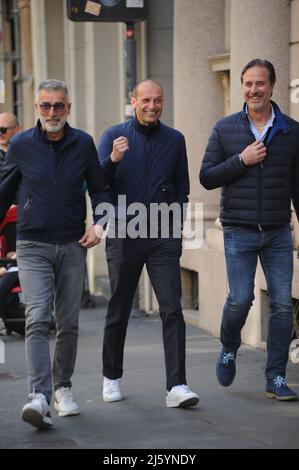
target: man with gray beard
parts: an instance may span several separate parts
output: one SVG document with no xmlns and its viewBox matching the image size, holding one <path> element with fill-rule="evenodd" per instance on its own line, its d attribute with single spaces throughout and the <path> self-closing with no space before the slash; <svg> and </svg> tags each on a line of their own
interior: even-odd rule
<svg viewBox="0 0 299 470">
<path fill-rule="evenodd" d="M 9 147 L 2 183 L 0 187 L 0 223 L 13 200 L 20 184 L 17 232 L 17 255 L 20 279 L 26 311 L 26 351 L 29 381 L 29 401 L 22 410 L 23 420 L 40 429 L 48 429 L 53 426 L 49 407 L 52 394 L 52 375 L 55 395 L 54 406 L 59 416 L 77 415 L 80 411 L 72 396 L 71 381 L 76 359 L 78 334 L 78 319 L 84 279 L 86 251 L 100 242 L 93 224 L 87 231 L 85 227 L 86 211 L 85 188 L 87 187 L 94 211 L 99 202 L 104 185 L 103 171 L 98 161 L 96 149 L 92 137 L 84 132 L 69 126 L 67 122 L 71 107 L 66 84 L 57 80 L 45 80 L 39 85 L 35 103 L 38 120 L 35 127 L 16 136 Z M 57 331 L 52 374 L 48 335 L 51 319 L 53 296 Z"/>
</svg>

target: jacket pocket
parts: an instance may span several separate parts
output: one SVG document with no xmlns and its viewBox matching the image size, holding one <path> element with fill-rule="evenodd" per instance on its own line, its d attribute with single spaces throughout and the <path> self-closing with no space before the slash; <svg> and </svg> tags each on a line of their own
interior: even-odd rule
<svg viewBox="0 0 299 470">
<path fill-rule="evenodd" d="M 32 199 L 30 193 L 24 205 L 23 210 L 21 221 L 21 225 L 26 225 L 28 218 L 28 214 L 30 210 L 32 203 Z"/>
</svg>

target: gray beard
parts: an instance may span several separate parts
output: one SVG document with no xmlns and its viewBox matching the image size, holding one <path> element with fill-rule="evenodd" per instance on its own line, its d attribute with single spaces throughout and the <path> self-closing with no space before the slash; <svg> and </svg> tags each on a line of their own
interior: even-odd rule
<svg viewBox="0 0 299 470">
<path fill-rule="evenodd" d="M 67 120 L 67 117 L 64 117 L 66 118 L 62 118 L 56 125 L 51 125 L 46 122 L 44 122 L 44 127 L 47 132 L 51 133 L 55 133 L 61 131 L 64 127 L 65 124 Z"/>
</svg>

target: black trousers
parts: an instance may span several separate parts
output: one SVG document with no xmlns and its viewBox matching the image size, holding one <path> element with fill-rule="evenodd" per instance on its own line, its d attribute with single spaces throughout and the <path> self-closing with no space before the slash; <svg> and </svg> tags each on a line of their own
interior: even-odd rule
<svg viewBox="0 0 299 470">
<path fill-rule="evenodd" d="M 13 272 L 9 272 L 0 277 L 0 315 L 4 320 L 7 316 L 7 297 L 11 289 L 17 285 L 19 284 L 18 272 L 14 271 Z"/>
<path fill-rule="evenodd" d="M 174 385 L 186 384 L 185 359 L 185 324 L 181 307 L 181 284 L 179 260 L 181 255 L 182 247 L 181 239 L 134 239 L 106 238 L 106 254 L 112 294 L 108 306 L 104 335 L 103 348 L 103 376 L 112 379 L 119 379 L 123 373 L 123 363 L 124 349 L 127 326 L 137 285 L 144 265 L 145 264 L 158 301 L 163 331 L 163 341 L 167 381 L 166 386 L 169 391 Z"/>
</svg>

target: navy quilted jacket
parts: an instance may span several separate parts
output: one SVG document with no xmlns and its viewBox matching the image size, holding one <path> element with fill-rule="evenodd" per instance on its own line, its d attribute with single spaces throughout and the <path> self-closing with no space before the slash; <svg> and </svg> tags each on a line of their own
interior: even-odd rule
<svg viewBox="0 0 299 470">
<path fill-rule="evenodd" d="M 222 187 L 220 220 L 225 223 L 246 224 L 282 225 L 290 222 L 290 208 L 292 199 L 298 218 L 299 214 L 299 123 L 280 112 L 278 106 L 272 102 L 276 116 L 273 127 L 269 129 L 268 133 L 264 142 L 267 148 L 267 156 L 261 164 L 245 167 L 239 158 L 239 154 L 250 144 L 255 141 L 244 106 L 243 111 L 224 118 L 217 122 L 209 139 L 200 172 L 200 182 L 207 190 Z"/>
</svg>

